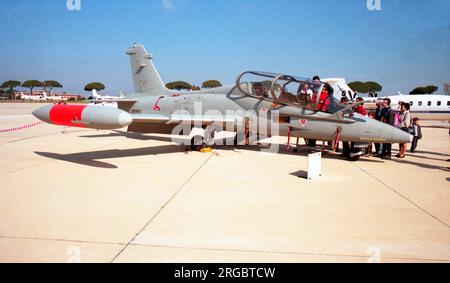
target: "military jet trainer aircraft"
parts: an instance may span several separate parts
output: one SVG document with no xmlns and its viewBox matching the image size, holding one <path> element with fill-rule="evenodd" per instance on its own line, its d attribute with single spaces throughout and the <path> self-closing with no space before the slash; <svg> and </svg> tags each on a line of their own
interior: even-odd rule
<svg viewBox="0 0 450 283">
<path fill-rule="evenodd" d="M 242 144 L 250 132 L 267 137 L 274 135 L 326 141 L 346 141 L 356 143 L 356 148 L 351 155 L 351 159 L 358 159 L 363 153 L 359 148 L 370 143 L 410 143 L 413 137 L 404 131 L 352 112 L 352 106 L 342 106 L 333 96 L 333 90 L 328 84 L 304 78 L 288 75 L 263 72 L 245 72 L 238 76 L 236 84 L 232 86 L 196 91 L 184 92 L 168 90 L 161 79 L 152 61 L 153 59 L 142 45 L 135 44 L 126 51 L 130 58 L 135 92 L 124 99 L 118 101 L 118 109 L 106 107 L 95 107 L 84 105 L 48 105 L 37 109 L 32 113 L 41 120 L 56 125 L 112 130 L 127 127 L 129 132 L 146 133 L 174 134 L 180 126 L 187 125 L 205 129 L 204 142 L 214 140 L 214 133 L 221 128 L 237 132 L 235 143 Z M 258 113 L 257 121 L 268 125 L 267 130 L 262 131 L 250 123 L 249 110 Z M 192 142 L 199 142 L 193 138 Z"/>
</svg>

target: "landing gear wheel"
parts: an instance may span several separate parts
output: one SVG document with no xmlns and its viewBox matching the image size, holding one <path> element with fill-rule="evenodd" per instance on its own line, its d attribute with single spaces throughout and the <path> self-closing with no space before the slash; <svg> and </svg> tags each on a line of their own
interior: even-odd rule
<svg viewBox="0 0 450 283">
<path fill-rule="evenodd" d="M 235 139 L 234 137 L 233 145 L 236 147 L 242 142 L 239 140 L 238 139 L 239 134 L 236 134 Z"/>
<path fill-rule="evenodd" d="M 195 135 L 197 136 L 192 137 L 191 142 L 191 150 L 194 151 L 199 151 L 205 146 L 204 141 L 204 137 L 199 135 Z"/>
<path fill-rule="evenodd" d="M 248 143 L 250 136 L 250 134 L 248 133 L 246 134 L 246 138 L 244 133 L 237 133 L 234 139 L 234 146 L 245 145 L 249 145 Z M 244 144 L 241 143 L 244 141 Z"/>
<path fill-rule="evenodd" d="M 359 160 L 363 154 L 363 152 L 359 149 L 353 149 L 351 153 L 349 154 L 348 159 L 350 161 L 355 162 Z"/>
<path fill-rule="evenodd" d="M 215 144 L 215 140 L 216 130 L 215 131 L 214 127 L 207 127 L 205 130 L 203 141 L 207 146 L 213 146 Z"/>
<path fill-rule="evenodd" d="M 356 156 L 354 157 L 348 157 L 348 160 L 352 162 L 355 162 L 359 160 L 361 156 Z"/>
<path fill-rule="evenodd" d="M 308 139 L 307 142 L 308 147 L 316 147 L 317 143 L 317 140 Z"/>
</svg>

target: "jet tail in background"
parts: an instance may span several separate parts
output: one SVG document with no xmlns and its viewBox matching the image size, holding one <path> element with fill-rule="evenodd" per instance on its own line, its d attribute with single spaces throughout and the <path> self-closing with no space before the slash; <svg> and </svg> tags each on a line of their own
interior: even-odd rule
<svg viewBox="0 0 450 283">
<path fill-rule="evenodd" d="M 92 92 L 92 97 L 95 99 L 99 98 L 100 96 L 97 91 L 98 90 L 93 89 Z"/>
<path fill-rule="evenodd" d="M 136 93 L 144 93 L 151 96 L 158 96 L 163 95 L 169 91 L 165 86 L 152 61 L 152 56 L 148 54 L 144 46 L 142 45 L 135 44 L 127 50 L 127 54 L 130 56 L 132 72 L 134 87 Z"/>
</svg>

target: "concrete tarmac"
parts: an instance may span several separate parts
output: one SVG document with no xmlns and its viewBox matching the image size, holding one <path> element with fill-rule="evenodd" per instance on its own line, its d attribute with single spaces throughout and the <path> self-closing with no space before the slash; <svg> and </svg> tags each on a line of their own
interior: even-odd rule
<svg viewBox="0 0 450 283">
<path fill-rule="evenodd" d="M 289 152 L 283 146 L 279 154 L 260 153 L 260 147 L 216 147 L 213 153 L 186 152 L 173 144 L 168 136 L 129 134 L 124 131 L 101 131 L 60 127 L 44 124 L 0 135 L 0 262 L 446 262 L 450 262 L 450 154 L 449 129 L 424 128 L 417 154 L 408 154 L 407 159 L 386 161 L 375 158 L 363 158 L 357 162 L 347 162 L 332 153 L 323 157 L 323 177 L 310 181 L 302 178 L 307 168 L 307 151 Z M 37 121 L 30 113 L 41 104 L 0 104 L 0 130 L 31 124 Z"/>
</svg>

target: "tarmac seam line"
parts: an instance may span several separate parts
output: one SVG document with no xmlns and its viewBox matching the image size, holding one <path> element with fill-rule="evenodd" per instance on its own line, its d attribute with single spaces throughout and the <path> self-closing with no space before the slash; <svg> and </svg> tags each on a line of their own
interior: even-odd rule
<svg viewBox="0 0 450 283">
<path fill-rule="evenodd" d="M 385 183 L 381 180 L 364 169 L 353 163 L 354 166 L 358 168 L 369 176 L 371 177 L 399 196 L 404 199 L 417 208 L 439 222 L 445 226 L 450 229 L 450 226 L 442 220 L 425 209 L 407 197 L 387 184 Z"/>
<path fill-rule="evenodd" d="M 217 248 L 191 247 L 174 246 L 158 245 L 154 245 L 138 244 L 132 243 L 128 246 L 143 247 L 168 248 L 178 249 L 193 250 L 215 251 L 222 252 L 238 252 L 253 253 L 274 254 L 297 255 L 326 256 L 324 257 L 346 257 L 363 258 L 367 258 L 367 256 L 361 255 L 332 254 L 321 253 L 301 252 L 272 251 L 254 250 L 225 249 Z M 103 242 L 89 241 L 79 240 L 63 239 L 41 238 L 27 237 L 5 236 L 0 235 L 0 239 L 30 240 L 37 241 L 45 241 L 49 242 L 53 241 L 57 242 L 76 243 L 88 244 L 103 245 L 112 245 L 125 246 L 126 243 Z M 383 257 L 384 259 L 399 260 L 425 261 L 434 262 L 450 262 L 450 259 L 433 259 L 421 258 Z"/>
<path fill-rule="evenodd" d="M 132 243 L 131 246 L 142 247 L 168 248 L 178 249 L 195 250 L 213 251 L 226 252 L 238 252 L 253 253 L 274 254 L 297 255 L 323 256 L 330 257 L 344 257 L 365 258 L 369 259 L 371 257 L 366 255 L 338 254 L 334 254 L 306 252 L 298 252 L 276 251 L 252 250 L 229 249 L 223 248 L 216 248 L 194 247 L 171 246 L 161 245 L 156 245 L 136 244 Z M 383 256 L 384 259 L 399 260 L 427 261 L 435 262 L 439 261 L 440 262 L 450 262 L 450 259 L 433 259 L 419 258 L 397 257 L 387 257 Z"/>
<path fill-rule="evenodd" d="M 69 133 L 62 133 L 62 131 L 54 132 L 46 134 L 34 136 L 24 138 L 7 142 L 5 144 L 1 144 L 0 146 L 3 146 L 11 144 L 16 143 L 23 141 L 34 139 L 43 137 L 52 136 L 60 134 L 65 134 L 76 133 L 83 132 L 83 130 L 79 130 L 77 131 L 72 131 Z"/>
<path fill-rule="evenodd" d="M 132 243 L 145 229 L 167 206 L 186 186 L 195 176 L 215 155 L 214 151 L 200 166 L 175 192 L 164 204 L 151 218 L 133 237 L 119 252 L 120 253 L 116 254 L 111 261 L 112 264 Z"/>
<path fill-rule="evenodd" d="M 75 243 L 92 244 L 111 245 L 118 245 L 123 246 L 127 244 L 125 243 L 103 242 L 89 241 L 80 240 L 62 239 L 42 238 L 26 237 L 6 236 L 1 236 L 0 234 L 0 239 L 7 239 L 26 240 L 43 241 L 47 241 L 66 242 Z"/>
</svg>

